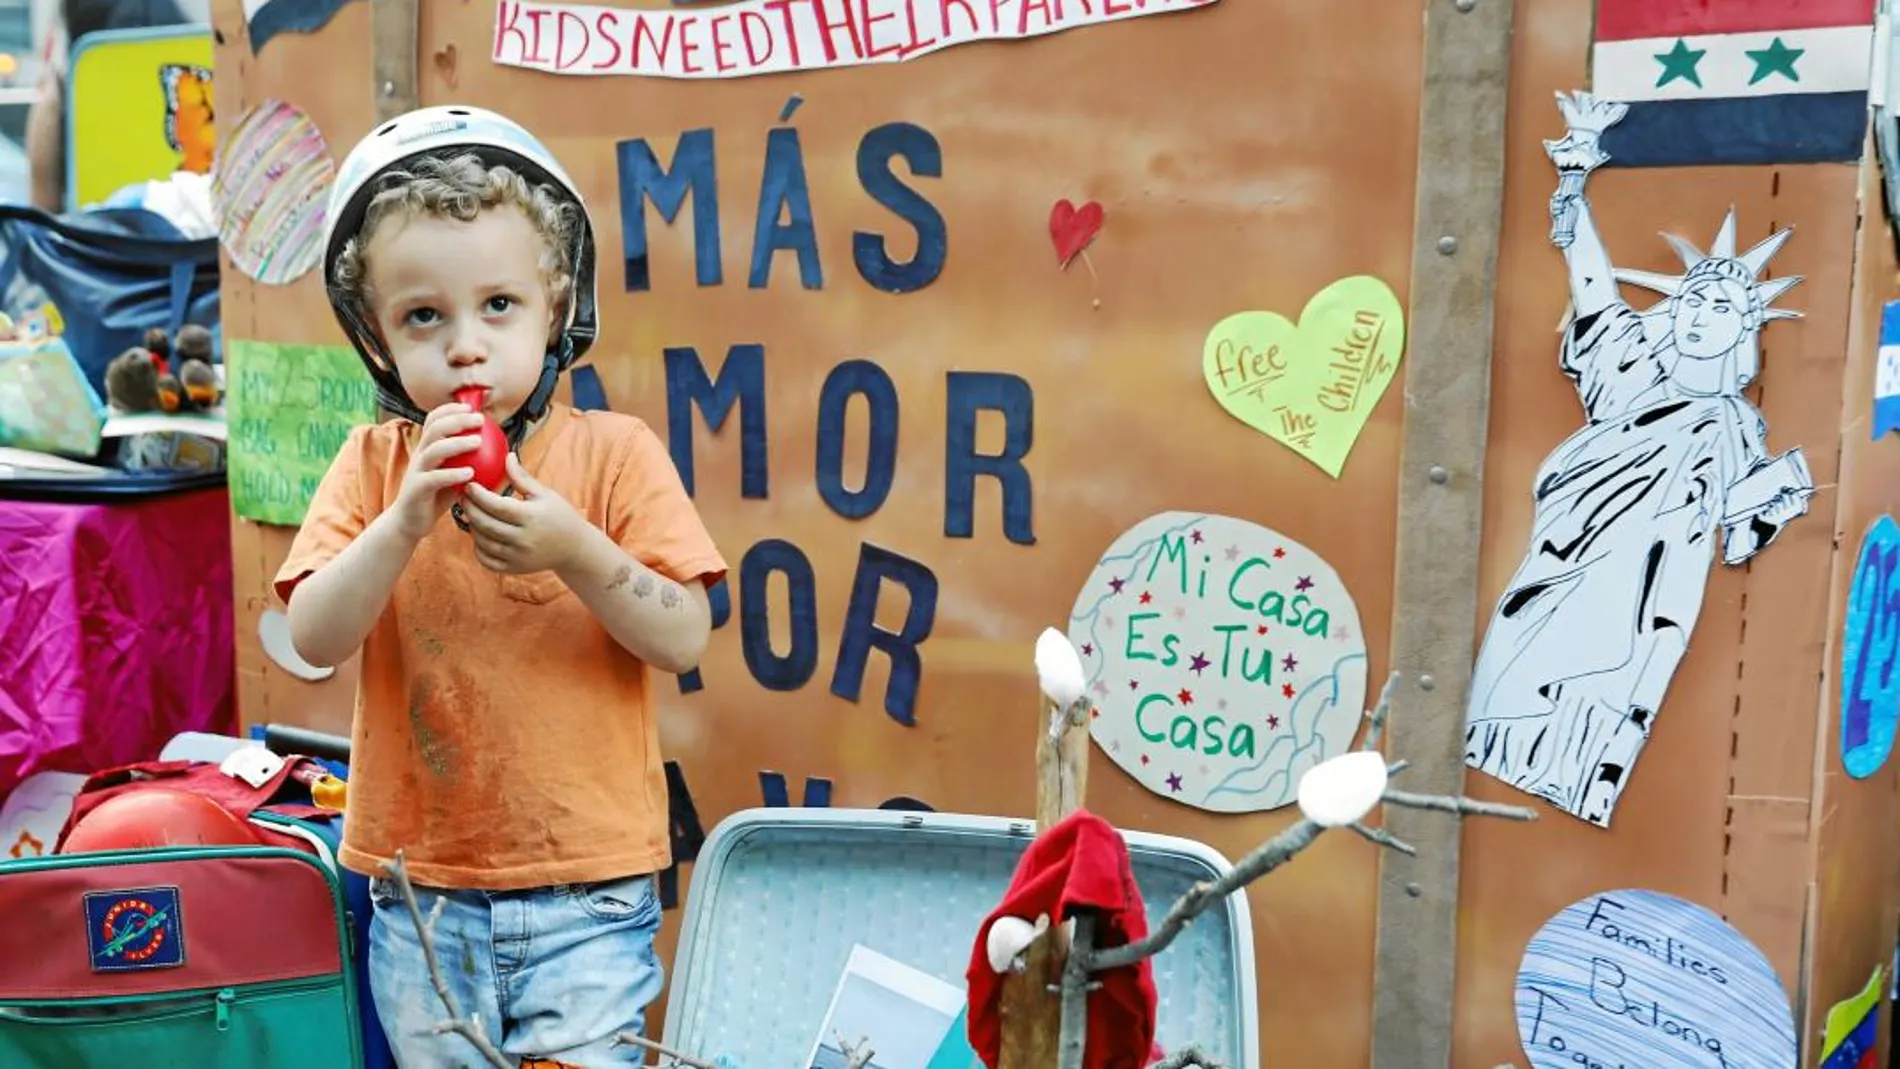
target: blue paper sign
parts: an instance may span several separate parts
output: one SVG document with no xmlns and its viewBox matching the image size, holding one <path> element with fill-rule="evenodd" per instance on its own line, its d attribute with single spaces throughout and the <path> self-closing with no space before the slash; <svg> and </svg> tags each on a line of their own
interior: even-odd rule
<svg viewBox="0 0 1900 1069">
<path fill-rule="evenodd" d="M 1900 529 L 1891 516 L 1882 515 L 1864 535 L 1845 611 L 1842 645 L 1840 721 L 1843 765 L 1851 777 L 1866 778 L 1879 769 L 1891 753 L 1895 739 L 1896 713 L 1900 713 L 1900 629 L 1900 587 L 1895 573 L 1900 567 Z"/>
<path fill-rule="evenodd" d="M 1883 309 L 1876 369 L 1871 438 L 1877 440 L 1890 430 L 1900 429 L 1900 301 L 1887 302 Z"/>
<path fill-rule="evenodd" d="M 1796 1069 L 1797 1050 L 1794 1025 L 1785 990 L 1768 961 L 1747 939 L 1709 910 L 1678 898 L 1648 890 L 1621 890 L 1595 895 L 1567 907 L 1550 920 L 1529 943 L 1516 980 L 1515 999 L 1520 1039 L 1532 1069 L 1576 1069 L 1580 1066 L 1655 1069 Z"/>
</svg>

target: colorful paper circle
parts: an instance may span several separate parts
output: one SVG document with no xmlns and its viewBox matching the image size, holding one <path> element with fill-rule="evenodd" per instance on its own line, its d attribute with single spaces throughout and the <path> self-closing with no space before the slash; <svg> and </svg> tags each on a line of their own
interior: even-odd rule
<svg viewBox="0 0 1900 1069">
<path fill-rule="evenodd" d="M 1312 550 L 1266 527 L 1224 516 L 1169 511 L 1144 520 L 1115 540 L 1092 572 L 1075 602 L 1067 634 L 1081 656 L 1095 713 L 1091 735 L 1113 761 L 1154 793 L 1188 805 L 1221 813 L 1276 809 L 1295 800 L 1301 774 L 1349 748 L 1364 714 L 1367 656 L 1355 604 L 1334 570 Z"/>
<path fill-rule="evenodd" d="M 1887 760 L 1895 744 L 1896 715 L 1900 715 L 1900 573 L 1900 528 L 1890 516 L 1883 515 L 1870 527 L 1862 541 L 1844 615 L 1842 644 L 1840 717 L 1842 758 L 1846 771 L 1855 778 L 1871 777 Z"/>
<path fill-rule="evenodd" d="M 266 284 L 286 284 L 313 268 L 320 258 L 326 206 L 335 168 L 324 138 L 311 119 L 291 104 L 269 99 L 243 117 L 220 146 L 213 172 L 212 193 L 219 215 L 221 243 L 235 265 L 247 275 Z"/>
<path fill-rule="evenodd" d="M 1516 980 L 1515 1001 L 1520 1040 L 1532 1069 L 1576 1069 L 1581 1066 L 1640 1066 L 1644 1069 L 1795 1069 L 1797 1053 L 1793 1020 L 1785 990 L 1769 962 L 1754 945 L 1712 911 L 1678 898 L 1649 890 L 1620 890 L 1593 895 L 1564 909 L 1543 926 L 1528 945 Z"/>
</svg>

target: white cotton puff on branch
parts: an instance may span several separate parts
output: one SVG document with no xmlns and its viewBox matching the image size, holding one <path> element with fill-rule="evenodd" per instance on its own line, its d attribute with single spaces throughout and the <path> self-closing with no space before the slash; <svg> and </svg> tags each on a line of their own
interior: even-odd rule
<svg viewBox="0 0 1900 1069">
<path fill-rule="evenodd" d="M 1035 660 L 1041 692 L 1056 706 L 1066 708 L 1081 697 L 1085 686 L 1084 671 L 1078 654 L 1065 635 L 1053 628 L 1046 628 L 1036 643 Z"/>
<path fill-rule="evenodd" d="M 1042 929 L 1022 918 L 1007 915 L 998 918 L 993 922 L 987 935 L 986 946 L 986 957 L 993 971 L 999 975 L 1008 973 L 1013 962 L 1041 933 Z"/>
<path fill-rule="evenodd" d="M 1375 750 L 1351 751 L 1324 762 L 1302 775 L 1297 794 L 1298 805 L 1306 818 L 1323 827 L 1340 827 L 1358 822 L 1380 801 L 1388 782 L 1388 770 L 1383 755 Z"/>
</svg>

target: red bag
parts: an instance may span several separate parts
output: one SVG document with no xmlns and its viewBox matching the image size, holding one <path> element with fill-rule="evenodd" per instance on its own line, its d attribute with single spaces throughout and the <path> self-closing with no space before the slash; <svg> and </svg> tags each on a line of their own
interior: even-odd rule
<svg viewBox="0 0 1900 1069">
<path fill-rule="evenodd" d="M 309 785 L 326 774 L 326 769 L 312 757 L 290 756 L 272 778 L 259 788 L 223 772 L 216 763 L 184 760 L 139 762 L 95 772 L 86 779 L 74 799 L 72 811 L 58 836 L 54 852 L 61 848 L 77 822 L 102 803 L 120 795 L 157 786 L 204 796 L 244 821 L 262 807 L 289 817 L 326 819 L 335 813 L 309 804 Z M 302 840 L 253 825 L 260 839 L 268 845 L 294 846 L 314 853 L 313 848 Z"/>
</svg>

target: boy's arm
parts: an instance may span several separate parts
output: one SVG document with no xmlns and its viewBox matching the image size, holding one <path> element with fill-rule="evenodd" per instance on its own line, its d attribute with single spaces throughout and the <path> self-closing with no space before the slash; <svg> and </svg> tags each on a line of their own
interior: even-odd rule
<svg viewBox="0 0 1900 1069">
<path fill-rule="evenodd" d="M 299 581 L 286 609 L 292 644 L 300 657 L 316 667 L 335 666 L 357 652 L 383 612 L 395 584 L 419 543 L 401 531 L 396 514 L 384 511 L 329 562 Z"/>
<path fill-rule="evenodd" d="M 633 557 L 605 533 L 589 525 L 571 563 L 555 572 L 590 610 L 619 645 L 644 662 L 676 675 L 696 668 L 710 636 L 710 607 L 703 583 L 698 579 L 682 584 L 666 577 Z"/>
</svg>

